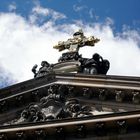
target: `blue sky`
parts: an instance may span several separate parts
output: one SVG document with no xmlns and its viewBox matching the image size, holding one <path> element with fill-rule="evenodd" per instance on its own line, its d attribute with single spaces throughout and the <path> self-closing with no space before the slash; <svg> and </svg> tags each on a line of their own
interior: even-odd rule
<svg viewBox="0 0 140 140">
<path fill-rule="evenodd" d="M 39 65 L 42 60 L 46 60 L 52 63 L 56 63 L 61 54 L 52 48 L 52 46 L 61 40 L 65 40 L 70 37 L 71 37 L 73 32 L 81 28 L 82 28 L 87 36 L 94 35 L 102 40 L 97 44 L 97 47 L 91 48 L 81 49 L 80 52 L 85 57 L 91 57 L 93 53 L 97 52 L 101 54 L 104 58 L 108 59 L 111 63 L 111 67 L 108 74 L 119 75 L 140 76 L 140 67 L 138 61 L 140 57 L 140 1 L 138 0 L 77 0 L 1 0 L 0 7 L 0 76 L 0 87 L 4 87 L 15 83 L 27 80 L 34 77 L 31 71 L 32 66 L 36 63 Z"/>
<path fill-rule="evenodd" d="M 129 26 L 129 27 L 133 29 L 137 29 L 140 28 L 140 13 L 139 15 L 140 9 L 140 1 L 138 0 L 126 0 L 124 1 L 120 0 L 114 1 L 116 0 L 58 0 L 39 0 L 41 1 L 35 0 L 3 0 L 5 1 L 1 1 L 0 8 L 0 12 L 8 12 L 9 10 L 9 5 L 12 4 L 16 6 L 16 9 L 14 10 L 13 11 L 23 16 L 28 18 L 28 16 L 31 11 L 32 7 L 36 5 L 38 3 L 40 3 L 40 6 L 53 9 L 54 10 L 61 13 L 65 14 L 68 18 L 62 22 L 71 22 L 74 20 L 78 20 L 80 19 L 85 22 L 104 22 L 107 16 L 114 20 L 115 24 L 115 31 L 122 30 L 123 25 Z"/>
</svg>

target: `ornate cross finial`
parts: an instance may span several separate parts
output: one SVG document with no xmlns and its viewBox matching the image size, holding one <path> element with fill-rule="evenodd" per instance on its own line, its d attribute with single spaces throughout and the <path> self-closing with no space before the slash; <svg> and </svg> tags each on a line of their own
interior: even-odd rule
<svg viewBox="0 0 140 140">
<path fill-rule="evenodd" d="M 96 43 L 100 41 L 100 39 L 93 37 L 95 36 L 85 37 L 83 32 L 81 28 L 80 30 L 76 32 L 73 34 L 73 38 L 71 38 L 66 41 L 59 41 L 57 45 L 56 45 L 52 47 L 59 50 L 60 51 L 64 51 L 62 50 L 68 49 L 70 53 L 71 52 L 77 52 L 80 50 L 78 49 L 84 46 L 94 46 L 95 44 Z"/>
</svg>

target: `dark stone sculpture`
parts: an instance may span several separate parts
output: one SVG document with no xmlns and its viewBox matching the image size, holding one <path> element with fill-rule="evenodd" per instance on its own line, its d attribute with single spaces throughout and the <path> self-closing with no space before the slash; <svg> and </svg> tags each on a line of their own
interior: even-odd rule
<svg viewBox="0 0 140 140">
<path fill-rule="evenodd" d="M 62 92 L 58 92 L 57 94 L 57 90 L 53 87 L 50 86 L 49 90 L 48 88 L 48 95 L 41 98 L 39 102 L 33 103 L 31 104 L 23 110 L 18 118 L 8 123 L 9 124 L 16 124 L 28 122 L 34 122 L 47 121 L 59 119 L 68 118 L 84 117 L 93 115 L 92 112 L 92 110 L 90 106 L 83 105 L 76 99 L 75 98 L 69 99 L 65 96 L 68 96 L 60 93 Z"/>
<path fill-rule="evenodd" d="M 80 53 L 77 52 L 66 52 L 68 53 L 63 53 L 59 60 L 57 61 L 59 62 L 63 62 L 71 60 L 75 60 L 75 61 L 79 60 L 82 56 L 78 54 Z"/>
<path fill-rule="evenodd" d="M 36 70 L 38 66 L 39 65 L 35 64 L 32 69 L 33 74 L 34 72 L 34 76 L 35 78 L 37 74 L 37 70 Z"/>
<path fill-rule="evenodd" d="M 99 54 L 95 53 L 92 57 L 91 59 L 86 58 L 82 58 L 79 60 L 81 63 L 81 67 L 79 71 L 80 72 L 87 74 L 106 74 L 109 69 L 110 65 L 109 61 L 102 58 Z"/>
<path fill-rule="evenodd" d="M 106 74 L 109 69 L 110 65 L 109 61 L 105 59 L 104 59 L 97 53 L 96 53 L 91 57 L 93 58 L 83 58 L 82 55 L 79 54 L 79 50 L 81 47 L 88 46 L 93 46 L 100 40 L 96 38 L 94 38 L 94 36 L 89 37 L 85 37 L 83 32 L 81 29 L 73 34 L 73 38 L 71 38 L 64 42 L 64 41 L 58 43 L 58 45 L 54 46 L 54 48 L 59 50 L 60 51 L 67 49 L 69 50 L 68 52 L 61 54 L 63 55 L 59 58 L 58 63 L 51 65 L 53 64 L 50 64 L 46 61 L 42 61 L 41 66 L 37 72 L 36 68 L 37 70 L 37 65 L 34 65 L 32 69 L 33 74 L 34 72 L 34 77 L 41 77 L 53 72 L 59 73 L 74 72 L 78 72 L 86 74 Z M 74 63 L 68 64 L 68 62 L 75 62 L 75 64 Z M 76 63 L 77 61 L 79 64 Z"/>
<path fill-rule="evenodd" d="M 52 70 L 53 65 L 50 64 L 46 61 L 42 61 L 41 64 L 41 68 L 40 66 L 38 73 L 36 69 L 37 69 L 38 65 L 35 64 L 32 69 L 33 74 L 34 72 L 34 77 L 41 77 L 48 74 L 49 73 L 53 72 L 53 68 Z"/>
</svg>

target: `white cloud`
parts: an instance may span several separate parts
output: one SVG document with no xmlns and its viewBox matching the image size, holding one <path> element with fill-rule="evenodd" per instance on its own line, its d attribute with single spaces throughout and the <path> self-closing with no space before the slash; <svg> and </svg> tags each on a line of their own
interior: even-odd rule
<svg viewBox="0 0 140 140">
<path fill-rule="evenodd" d="M 87 6 L 86 5 L 82 5 L 78 6 L 79 5 L 73 5 L 73 9 L 75 12 L 79 12 L 87 8 Z"/>
<path fill-rule="evenodd" d="M 98 23 L 92 24 L 83 24 L 81 20 L 81 22 L 76 22 L 73 24 L 66 24 L 56 25 L 53 19 L 46 22 L 41 26 L 35 25 L 37 24 L 32 24 L 27 20 L 20 16 L 14 13 L 10 14 L 11 13 L 2 13 L 0 16 L 0 62 L 2 66 L 5 70 L 13 75 L 14 79 L 18 80 L 18 82 L 32 78 L 34 77 L 31 71 L 32 66 L 37 63 L 39 66 L 42 60 L 46 60 L 51 63 L 56 63 L 61 54 L 55 50 L 51 47 L 61 40 L 65 40 L 72 36 L 72 33 L 80 28 L 82 28 L 87 36 L 94 35 L 102 40 L 94 47 L 86 47 L 81 49 L 80 51 L 83 55 L 83 57 L 91 57 L 93 53 L 97 52 L 110 61 L 111 65 L 110 69 L 108 74 L 119 75 L 127 75 L 140 76 L 140 67 L 139 63 L 140 57 L 140 50 L 139 46 L 140 40 L 140 35 L 137 31 L 125 30 L 121 33 L 115 35 L 110 24 L 102 24 Z"/>
<path fill-rule="evenodd" d="M 43 60 L 47 60 L 50 62 L 56 62 L 59 57 L 59 54 L 55 53 L 58 52 L 52 48 L 55 42 L 59 41 L 61 37 L 64 38 L 68 37 L 68 35 L 64 33 L 58 32 L 56 28 L 49 22 L 45 24 L 41 27 L 31 24 L 24 19 L 24 18 L 13 13 L 14 14 L 0 14 L 0 29 L 1 27 L 0 34 L 0 61 L 3 66 L 6 70 L 11 72 L 14 76 L 14 77 L 20 81 L 27 79 L 32 78 L 33 74 L 31 73 L 31 69 L 34 64 L 36 63 L 41 64 L 39 63 Z"/>
<path fill-rule="evenodd" d="M 32 12 L 35 13 L 40 14 L 46 16 L 48 16 L 50 12 L 49 9 L 41 7 L 41 6 L 38 5 L 32 9 Z"/>
<path fill-rule="evenodd" d="M 57 20 L 64 19 L 67 17 L 65 15 L 59 12 L 57 12 L 52 9 L 48 8 L 44 8 L 39 5 L 41 4 L 36 4 L 36 5 L 32 10 L 32 14 L 31 12 L 30 19 L 32 23 L 33 23 L 38 20 L 41 20 L 41 18 L 37 16 L 43 16 L 43 18 L 42 19 L 46 17 L 46 18 L 50 18 L 52 20 L 56 21 Z"/>
<path fill-rule="evenodd" d="M 14 79 L 12 74 L 4 69 L 0 63 L 0 88 L 5 87 L 16 82 L 16 80 Z"/>
<path fill-rule="evenodd" d="M 92 8 L 89 10 L 89 15 L 91 19 L 95 18 L 95 20 L 98 20 L 99 18 L 99 16 L 97 16 Z"/>
<path fill-rule="evenodd" d="M 13 3 L 9 5 L 8 8 L 10 12 L 12 12 L 16 10 L 16 5 L 17 4 Z"/>
</svg>

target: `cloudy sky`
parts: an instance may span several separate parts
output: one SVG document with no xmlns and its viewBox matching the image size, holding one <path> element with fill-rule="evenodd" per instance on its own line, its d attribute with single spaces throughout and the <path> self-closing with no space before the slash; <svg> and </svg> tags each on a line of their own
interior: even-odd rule
<svg viewBox="0 0 140 140">
<path fill-rule="evenodd" d="M 80 49 L 80 53 L 81 53 L 83 57 L 91 57 L 94 53 L 98 52 L 104 58 L 110 60 L 111 66 L 108 75 L 115 75 L 140 76 L 140 65 L 139 63 L 140 57 L 140 1 L 139 0 L 68 0 L 1 0 L 0 3 L 0 88 L 23 81 L 33 78 L 33 74 L 31 71 L 31 69 L 34 64 L 38 64 L 40 66 L 41 61 L 46 60 L 51 63 L 56 63 L 61 54 L 61 53 L 51 47 L 61 40 L 66 40 L 70 37 L 72 37 L 73 32 L 78 30 L 78 29 L 82 28 L 86 36 L 94 35 L 96 37 L 100 38 L 101 41 L 94 47 L 87 47 Z"/>
</svg>

